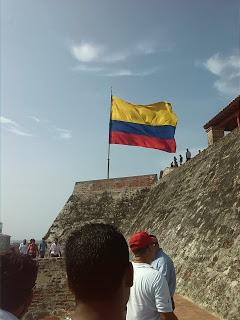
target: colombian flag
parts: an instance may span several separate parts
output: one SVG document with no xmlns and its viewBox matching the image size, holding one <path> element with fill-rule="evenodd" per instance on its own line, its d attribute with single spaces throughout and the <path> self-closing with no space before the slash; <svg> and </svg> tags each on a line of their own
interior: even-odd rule
<svg viewBox="0 0 240 320">
<path fill-rule="evenodd" d="M 177 116 L 172 110 L 172 105 L 168 102 L 158 102 L 148 105 L 138 105 L 132 104 L 118 97 L 112 95 L 112 104 L 109 137 L 109 144 L 120 144 L 138 146 L 159 149 L 164 151 L 173 153 L 176 152 L 176 142 L 174 136 L 177 123 Z"/>
</svg>

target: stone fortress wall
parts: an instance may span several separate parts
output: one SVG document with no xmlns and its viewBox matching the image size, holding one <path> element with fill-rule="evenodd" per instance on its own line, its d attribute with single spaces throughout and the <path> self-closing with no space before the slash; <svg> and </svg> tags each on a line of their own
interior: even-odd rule
<svg viewBox="0 0 240 320">
<path fill-rule="evenodd" d="M 156 175 L 129 178 L 128 184 L 132 187 L 125 187 L 126 179 L 117 179 L 94 181 L 76 183 L 74 191 L 46 235 L 50 243 L 56 235 L 63 242 L 72 230 L 87 222 L 104 222 L 116 224 L 127 237 L 133 232 L 139 229 L 146 229 L 158 237 L 161 245 L 171 256 L 175 262 L 177 273 L 177 292 L 224 319 L 231 320 L 239 320 L 240 308 L 240 183 L 240 131 L 237 129 L 224 138 L 202 152 L 191 160 L 156 182 Z M 67 310 L 72 308 L 72 296 L 67 294 L 66 283 L 62 280 L 64 276 L 64 268 L 62 259 L 45 260 L 41 262 L 40 274 L 37 286 L 38 293 L 44 291 L 52 283 L 58 283 L 59 299 L 51 302 L 45 300 L 45 308 L 60 311 L 63 307 Z M 55 262 L 60 271 L 59 281 L 48 275 Z M 69 304 L 64 305 L 60 297 L 64 297 L 69 300 Z M 39 299 L 34 301 L 33 308 L 38 305 Z"/>
<path fill-rule="evenodd" d="M 178 168 L 160 180 L 157 186 L 150 191 L 140 211 L 125 233 L 127 235 L 141 227 L 157 235 L 163 248 L 173 257 L 177 270 L 177 292 L 218 315 L 223 319 L 234 320 L 239 319 L 240 309 L 240 131 L 237 129 L 224 138 L 202 152 L 189 162 Z"/>
<path fill-rule="evenodd" d="M 133 176 L 129 177 L 115 178 L 98 180 L 84 181 L 80 182 L 76 182 L 73 192 L 73 194 L 80 194 L 84 192 L 102 192 L 103 190 L 108 191 L 119 191 L 125 189 L 132 189 L 136 190 L 138 188 L 149 187 L 153 185 L 153 184 L 157 182 L 157 177 L 156 173 L 151 175 Z"/>
<path fill-rule="evenodd" d="M 129 219 L 133 219 L 141 207 L 145 198 L 151 187 L 157 183 L 157 174 L 148 175 L 138 176 L 99 180 L 78 182 L 76 183 L 72 194 L 63 208 L 53 223 L 46 236 L 49 243 L 56 237 L 64 243 L 65 240 L 71 231 L 77 228 L 87 222 L 100 222 L 113 223 L 123 230 L 126 228 L 129 223 Z"/>
</svg>

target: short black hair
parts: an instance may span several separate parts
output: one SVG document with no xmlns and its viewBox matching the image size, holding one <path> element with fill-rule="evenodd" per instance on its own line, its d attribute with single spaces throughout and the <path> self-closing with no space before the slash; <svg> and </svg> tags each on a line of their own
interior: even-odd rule
<svg viewBox="0 0 240 320">
<path fill-rule="evenodd" d="M 129 264 L 129 252 L 127 243 L 121 232 L 114 225 L 99 223 L 91 223 L 83 226 L 78 230 L 73 232 L 69 237 L 66 243 L 65 253 L 66 259 L 66 267 L 69 285 L 77 300 L 85 301 L 98 300 L 105 300 L 111 298 L 120 286 L 124 274 Z"/>
<path fill-rule="evenodd" d="M 12 313 L 14 311 L 20 306 L 24 304 L 31 294 L 36 281 L 38 268 L 37 262 L 27 255 L 22 255 L 11 250 L 11 251 L 4 253 L 0 255 L 0 280 L 1 284 L 0 289 L 0 308 L 1 308 Z"/>
</svg>

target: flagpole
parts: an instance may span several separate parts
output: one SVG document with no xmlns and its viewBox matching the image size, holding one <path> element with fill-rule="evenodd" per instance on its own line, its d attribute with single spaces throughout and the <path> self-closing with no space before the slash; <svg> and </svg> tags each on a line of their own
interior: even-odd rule
<svg viewBox="0 0 240 320">
<path fill-rule="evenodd" d="M 110 105 L 109 120 L 109 132 L 108 147 L 108 155 L 107 162 L 108 160 L 107 171 L 107 179 L 109 179 L 110 163 L 110 139 L 111 129 L 111 125 L 112 109 L 112 86 L 111 88 L 111 92 Z"/>
</svg>

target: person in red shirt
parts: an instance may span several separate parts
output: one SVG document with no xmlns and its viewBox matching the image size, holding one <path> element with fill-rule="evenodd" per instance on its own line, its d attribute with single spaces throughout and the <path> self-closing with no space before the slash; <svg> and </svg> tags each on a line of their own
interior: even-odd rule
<svg viewBox="0 0 240 320">
<path fill-rule="evenodd" d="M 35 239 L 31 239 L 29 244 L 28 247 L 27 254 L 33 258 L 36 258 L 38 255 L 39 254 L 38 247 L 35 242 Z"/>
</svg>

